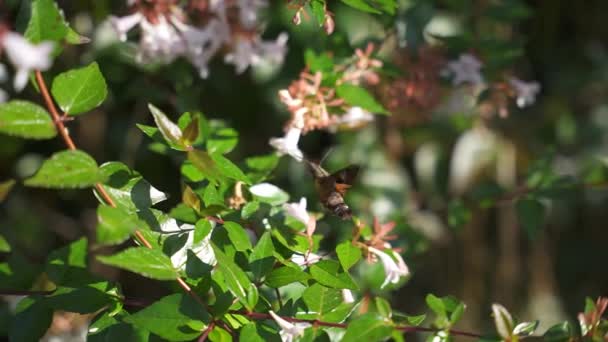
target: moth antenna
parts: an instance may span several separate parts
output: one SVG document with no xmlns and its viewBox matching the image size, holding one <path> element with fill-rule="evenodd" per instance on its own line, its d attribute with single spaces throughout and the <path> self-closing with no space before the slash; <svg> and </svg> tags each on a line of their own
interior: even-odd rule
<svg viewBox="0 0 608 342">
<path fill-rule="evenodd" d="M 326 151 L 326 152 L 322 158 L 319 163 L 319 165 L 322 165 L 323 163 L 327 158 L 333 150 L 335 148 L 331 147 Z"/>
</svg>

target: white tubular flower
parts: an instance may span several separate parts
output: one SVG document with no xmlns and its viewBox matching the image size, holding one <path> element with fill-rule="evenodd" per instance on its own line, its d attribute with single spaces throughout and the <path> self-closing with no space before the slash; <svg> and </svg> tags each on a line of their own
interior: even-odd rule
<svg viewBox="0 0 608 342">
<path fill-rule="evenodd" d="M 10 62 L 14 65 L 17 70 L 14 79 L 14 87 L 16 91 L 20 91 L 25 87 L 30 72 L 34 70 L 46 71 L 52 66 L 52 58 L 51 54 L 55 45 L 51 42 L 43 42 L 37 45 L 32 44 L 19 34 L 12 32 L 7 32 L 3 37 L 2 43 Z"/>
<path fill-rule="evenodd" d="M 262 8 L 267 6 L 268 2 L 265 0 L 238 0 L 239 12 L 239 18 L 242 25 L 247 28 L 252 28 L 257 24 L 258 16 L 258 11 Z"/>
<path fill-rule="evenodd" d="M 452 76 L 452 81 L 453 85 L 459 85 L 463 83 L 469 83 L 474 86 L 481 85 L 484 83 L 483 77 L 480 72 L 482 64 L 476 57 L 470 54 L 461 54 L 457 60 L 448 62 L 446 68 L 442 70 L 442 74 L 449 76 Z"/>
<path fill-rule="evenodd" d="M 172 265 L 177 269 L 181 270 L 185 270 L 188 254 L 188 250 L 190 250 L 203 262 L 209 265 L 215 265 L 217 262 L 215 255 L 210 242 L 211 234 L 210 232 L 203 240 L 196 244 L 194 244 L 194 225 L 185 224 L 180 227 L 183 230 L 191 230 L 187 234 L 187 239 L 184 245 L 171 256 Z"/>
<path fill-rule="evenodd" d="M 287 49 L 288 34 L 284 32 L 280 33 L 275 41 L 268 41 L 260 42 L 258 47 L 260 60 L 256 63 L 263 62 L 275 65 L 283 64 Z"/>
<path fill-rule="evenodd" d="M 144 19 L 143 15 L 139 12 L 134 13 L 134 14 L 122 17 L 110 16 L 109 19 L 112 27 L 118 35 L 120 41 L 125 42 L 127 39 L 127 33 L 137 25 Z"/>
<path fill-rule="evenodd" d="M 254 65 L 259 63 L 260 57 L 257 52 L 252 41 L 248 39 L 239 39 L 234 48 L 232 52 L 225 55 L 224 59 L 225 63 L 234 64 L 236 69 L 237 74 L 243 73 L 250 65 Z"/>
<path fill-rule="evenodd" d="M 303 267 L 309 266 L 320 261 L 322 257 L 321 256 L 314 253 L 307 253 L 306 255 L 300 254 L 293 254 L 291 258 L 291 261 L 298 265 L 298 266 Z"/>
<path fill-rule="evenodd" d="M 271 138 L 269 144 L 274 148 L 275 148 L 280 155 L 288 154 L 298 161 L 301 162 L 303 159 L 303 153 L 298 147 L 298 143 L 300 138 L 301 132 L 301 128 L 291 127 L 283 138 Z"/>
<path fill-rule="evenodd" d="M 350 304 L 355 302 L 355 299 L 353 294 L 351 290 L 347 289 L 342 289 L 342 295 L 344 304 L 345 303 Z"/>
<path fill-rule="evenodd" d="M 353 129 L 358 128 L 374 120 L 374 116 L 369 112 L 360 107 L 355 106 L 350 108 L 344 115 L 339 116 L 335 124 L 330 127 L 330 129 L 335 131 L 337 128 L 342 127 L 349 129 Z"/>
<path fill-rule="evenodd" d="M 525 82 L 516 78 L 510 78 L 509 82 L 513 89 L 516 94 L 516 103 L 519 108 L 523 108 L 527 106 L 531 105 L 535 102 L 537 94 L 540 92 L 540 84 L 537 82 Z"/>
<path fill-rule="evenodd" d="M 305 329 L 311 326 L 311 324 L 303 322 L 293 323 L 289 322 L 277 315 L 271 310 L 269 313 L 281 329 L 280 331 L 280 335 L 282 342 L 291 342 L 295 341 L 299 337 L 303 336 Z"/>
<path fill-rule="evenodd" d="M 374 254 L 379 257 L 383 265 L 386 277 L 385 280 L 381 286 L 382 289 L 389 283 L 395 284 L 399 282 L 400 278 L 409 275 L 409 269 L 401 257 L 398 253 L 393 253 L 398 261 L 395 261 L 391 256 L 384 252 L 372 247 L 369 247 L 368 250 Z"/>
<path fill-rule="evenodd" d="M 299 203 L 284 203 L 283 208 L 287 213 L 287 214 L 293 217 L 307 226 L 310 220 L 310 216 L 306 210 L 307 202 L 306 198 L 302 197 Z"/>
<path fill-rule="evenodd" d="M 151 23 L 146 20 L 142 20 L 140 24 L 142 32 L 142 37 L 140 42 L 138 58 L 140 62 L 144 62 L 152 60 L 159 60 L 166 64 L 171 62 L 186 51 L 186 44 L 175 27 L 168 22 L 163 16 L 159 16 L 156 24 Z"/>
</svg>

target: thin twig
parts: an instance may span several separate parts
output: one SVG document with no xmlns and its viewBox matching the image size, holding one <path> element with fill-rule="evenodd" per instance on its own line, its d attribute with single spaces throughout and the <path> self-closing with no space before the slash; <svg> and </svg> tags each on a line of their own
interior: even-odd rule
<svg viewBox="0 0 608 342">
<path fill-rule="evenodd" d="M 36 80 L 47 108 L 51 115 L 56 128 L 65 143 L 70 150 L 76 150 L 76 146 L 64 125 L 61 118 L 67 115 L 67 112 L 60 115 L 51 97 L 41 72 L 37 70 L 35 73 Z M 188 293 L 192 298 L 205 307 L 208 307 L 201 298 L 194 292 L 191 289 L 181 277 L 177 277 L 176 280 L 181 288 Z M 96 183 L 95 188 L 103 199 L 106 204 L 112 207 L 116 207 L 116 204 L 103 187 L 101 183 Z M 139 230 L 135 230 L 134 236 L 147 248 L 152 249 L 152 245 L 147 240 Z M 224 222 L 220 219 L 218 219 L 222 223 Z"/>
<path fill-rule="evenodd" d="M 308 323 L 317 326 L 333 327 L 346 329 L 348 327 L 348 323 L 336 323 L 310 319 L 301 319 L 285 316 L 278 316 L 291 323 Z M 443 329 L 412 326 L 400 326 L 398 325 L 393 327 L 394 329 L 405 332 L 439 332 Z M 232 314 L 242 315 L 252 319 L 259 320 L 273 319 L 271 315 L 266 313 L 251 312 L 229 311 Z M 482 337 L 482 335 L 475 333 L 451 329 L 448 330 L 450 334 L 460 336 L 476 338 Z"/>
<path fill-rule="evenodd" d="M 206 341 L 207 338 L 210 333 L 214 328 L 216 323 L 214 322 L 216 321 L 212 321 L 207 327 L 204 331 L 203 334 L 199 337 L 198 342 L 202 342 Z"/>
</svg>

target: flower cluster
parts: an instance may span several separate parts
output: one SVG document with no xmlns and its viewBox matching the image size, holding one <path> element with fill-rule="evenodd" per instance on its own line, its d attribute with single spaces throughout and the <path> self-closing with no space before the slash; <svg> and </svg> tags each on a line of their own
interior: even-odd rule
<svg viewBox="0 0 608 342">
<path fill-rule="evenodd" d="M 122 17 L 113 16 L 109 19 L 120 40 L 127 41 L 129 32 L 138 25 L 140 30 L 140 39 L 136 59 L 142 63 L 156 62 L 169 63 L 179 57 L 185 57 L 197 68 L 201 77 L 205 78 L 208 74 L 208 65 L 211 59 L 220 52 L 227 51 L 224 55 L 224 61 L 235 66 L 237 73 L 242 73 L 250 66 L 256 66 L 266 64 L 278 65 L 282 64 L 286 51 L 287 33 L 281 33 L 275 41 L 264 41 L 259 35 L 259 11 L 268 5 L 266 0 L 214 1 L 193 1 L 184 9 L 177 0 L 164 0 L 150 1 L 136 0 L 131 2 L 133 14 Z"/>
<path fill-rule="evenodd" d="M 356 49 L 354 56 L 342 64 L 334 65 L 332 72 L 325 72 L 319 71 L 311 72 L 308 68 L 301 72 L 299 78 L 293 81 L 287 89 L 283 89 L 278 92 L 279 99 L 287 108 L 292 116 L 285 128 L 285 137 L 271 139 L 270 144 L 281 154 L 288 154 L 298 161 L 302 161 L 303 155 L 297 146 L 300 136 L 310 131 L 323 129 L 334 132 L 340 129 L 354 129 L 373 121 L 373 114 L 358 106 L 349 105 L 343 98 L 339 97 L 336 91 L 336 87 L 345 84 L 358 86 L 362 84 L 371 85 L 377 84 L 380 79 L 376 71 L 382 67 L 382 62 L 372 57 L 374 50 L 373 44 L 368 44 L 365 50 Z M 328 81 L 325 77 L 332 73 L 340 76 L 331 85 L 327 85 Z"/>
<path fill-rule="evenodd" d="M 540 91 L 540 84 L 537 82 L 526 82 L 514 77 L 509 77 L 506 82 L 498 82 L 494 84 L 487 85 L 481 72 L 484 64 L 472 54 L 461 54 L 458 59 L 447 63 L 445 68 L 440 72 L 444 76 L 450 77 L 454 86 L 465 84 L 471 85 L 477 95 L 485 90 L 490 90 L 489 100 L 483 101 L 480 110 L 482 116 L 491 116 L 493 112 L 498 112 L 501 117 L 508 117 L 507 98 L 515 98 L 516 103 L 519 108 L 523 108 L 533 104 L 537 95 Z"/>
<path fill-rule="evenodd" d="M 0 47 L 5 53 L 9 62 L 15 67 L 15 75 L 13 81 L 13 86 L 16 91 L 21 91 L 26 85 L 30 72 L 37 70 L 44 71 L 49 69 L 52 64 L 52 52 L 55 45 L 51 42 L 43 42 L 36 45 L 31 43 L 18 33 L 3 30 L 0 34 Z M 0 82 L 4 82 L 9 77 L 5 66 L 0 63 Z M 0 102 L 5 102 L 7 97 L 6 93 L 0 89 Z"/>
</svg>

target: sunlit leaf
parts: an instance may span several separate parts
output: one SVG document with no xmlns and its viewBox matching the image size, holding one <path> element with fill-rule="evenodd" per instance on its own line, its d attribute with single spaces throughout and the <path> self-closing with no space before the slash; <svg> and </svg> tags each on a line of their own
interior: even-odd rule
<svg viewBox="0 0 608 342">
<path fill-rule="evenodd" d="M 49 113 L 43 107 L 27 101 L 18 100 L 14 100 L 0 105 L 0 132 L 5 134 L 24 138 L 35 139 L 48 139 L 56 136 L 57 132 Z"/>
<path fill-rule="evenodd" d="M 92 186 L 96 183 L 103 181 L 104 177 L 99 171 L 96 161 L 85 152 L 77 150 L 68 150 L 56 153 L 44 162 L 35 175 L 24 182 L 26 186 L 49 188 L 83 188 Z"/>
<path fill-rule="evenodd" d="M 150 249 L 143 247 L 132 247 L 130 248 L 111 256 L 98 256 L 97 259 L 101 262 L 105 264 L 121 268 L 141 275 L 149 278 L 161 280 L 171 280 L 177 278 L 178 274 L 174 268 L 169 257 L 164 254 L 160 250 L 154 249 Z"/>
<path fill-rule="evenodd" d="M 56 76 L 53 80 L 51 91 L 54 98 L 64 112 L 73 115 L 84 113 L 100 105 L 105 99 L 107 95 L 107 87 L 104 76 L 102 74 L 97 63 L 93 62 L 87 66 L 77 69 L 67 71 Z"/>
</svg>

